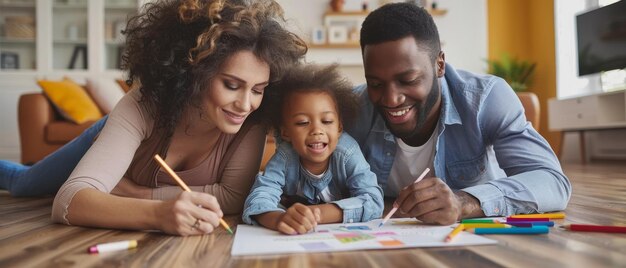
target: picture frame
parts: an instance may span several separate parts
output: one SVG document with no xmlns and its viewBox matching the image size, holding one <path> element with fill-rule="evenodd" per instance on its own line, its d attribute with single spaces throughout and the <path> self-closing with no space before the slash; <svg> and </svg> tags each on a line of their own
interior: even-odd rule
<svg viewBox="0 0 626 268">
<path fill-rule="evenodd" d="M 1 53 L 0 54 L 0 69 L 19 69 L 19 56 L 17 53 L 11 52 L 3 52 Z"/>
<path fill-rule="evenodd" d="M 325 44 L 327 39 L 326 36 L 326 28 L 322 26 L 317 26 L 319 27 L 314 27 L 311 34 L 311 43 L 314 44 Z"/>
<path fill-rule="evenodd" d="M 348 31 L 346 27 L 344 26 L 329 26 L 328 29 L 328 43 L 331 44 L 343 44 L 348 42 Z"/>
</svg>

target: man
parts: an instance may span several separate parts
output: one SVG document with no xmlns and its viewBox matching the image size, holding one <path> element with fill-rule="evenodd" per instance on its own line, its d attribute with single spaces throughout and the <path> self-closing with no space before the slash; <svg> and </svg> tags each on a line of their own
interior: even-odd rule
<svg viewBox="0 0 626 268">
<path fill-rule="evenodd" d="M 397 198 L 394 204 L 404 216 L 413 217 L 428 223 L 449 224 L 463 218 L 493 216 L 561 210 L 565 208 L 571 194 L 571 186 L 556 157 L 545 139 L 527 122 L 519 99 L 504 80 L 490 75 L 478 75 L 455 69 L 445 62 L 436 26 L 431 16 L 423 9 L 408 3 L 387 4 L 372 12 L 364 21 L 361 32 L 361 45 L 367 84 L 354 89 L 360 94 L 362 110 L 356 124 L 348 131 L 359 143 L 386 196 Z M 432 170 L 421 182 L 413 184 L 414 179 L 428 167 Z"/>
</svg>

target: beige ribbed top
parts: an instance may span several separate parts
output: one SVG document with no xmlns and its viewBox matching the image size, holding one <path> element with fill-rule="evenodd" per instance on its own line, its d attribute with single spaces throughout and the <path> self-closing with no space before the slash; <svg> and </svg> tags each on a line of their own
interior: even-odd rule
<svg viewBox="0 0 626 268">
<path fill-rule="evenodd" d="M 140 185 L 154 187 L 152 199 L 170 199 L 178 195 L 181 190 L 164 171 L 159 170 L 158 166 L 152 159 L 155 153 L 159 153 L 165 158 L 170 140 L 159 132 L 152 133 L 154 121 L 145 108 L 139 104 L 141 96 L 140 90 L 133 90 L 123 97 L 111 113 L 97 139 L 81 160 L 55 197 L 52 214 L 52 221 L 71 224 L 67 218 L 68 208 L 75 194 L 82 189 L 91 188 L 110 193 L 120 180 L 125 177 Z M 259 167 L 265 140 L 265 129 L 258 125 L 244 125 L 237 134 L 221 134 L 209 155 L 201 164 L 190 169 L 176 172 L 194 191 L 200 191 L 214 195 L 217 199 L 223 212 L 229 214 L 241 212 L 244 203 Z"/>
</svg>

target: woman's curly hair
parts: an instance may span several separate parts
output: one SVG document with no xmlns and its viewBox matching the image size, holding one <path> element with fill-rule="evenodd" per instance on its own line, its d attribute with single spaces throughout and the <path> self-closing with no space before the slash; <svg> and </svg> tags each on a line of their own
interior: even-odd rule
<svg viewBox="0 0 626 268">
<path fill-rule="evenodd" d="M 126 37 L 126 49 L 123 56 L 123 67 L 128 70 L 128 85 L 138 82 L 142 95 L 142 102 L 146 102 L 148 110 L 155 119 L 156 127 L 165 129 L 168 134 L 172 134 L 186 107 L 201 109 L 200 96 L 209 86 L 210 82 L 226 59 L 237 52 L 246 50 L 251 52 L 270 66 L 270 83 L 279 79 L 285 70 L 302 59 L 308 49 L 303 40 L 285 28 L 282 8 L 273 0 L 244 1 L 240 0 L 162 0 L 146 4 L 139 15 L 130 18 L 124 33 Z M 261 117 L 266 109 L 263 101 L 261 105 L 250 117 Z"/>
<path fill-rule="evenodd" d="M 268 117 L 265 118 L 265 122 L 273 127 L 278 133 L 283 122 L 283 110 L 289 96 L 296 93 L 321 92 L 328 94 L 334 99 L 339 118 L 344 127 L 350 125 L 357 116 L 359 109 L 359 104 L 357 95 L 353 91 L 353 85 L 337 71 L 337 65 L 323 66 L 312 64 L 300 64 L 287 71 L 280 81 L 272 85 L 272 89 L 267 90 L 270 97 L 268 99 Z"/>
</svg>

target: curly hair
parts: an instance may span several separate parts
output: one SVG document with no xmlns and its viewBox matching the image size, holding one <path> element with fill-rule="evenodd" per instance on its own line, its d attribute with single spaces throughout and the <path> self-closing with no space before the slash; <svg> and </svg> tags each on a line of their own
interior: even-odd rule
<svg viewBox="0 0 626 268">
<path fill-rule="evenodd" d="M 353 121 L 357 115 L 359 108 L 358 98 L 351 88 L 353 88 L 350 82 L 341 76 L 337 70 L 337 65 L 332 65 L 325 67 L 312 64 L 303 64 L 294 67 L 286 72 L 282 79 L 273 85 L 269 93 L 272 97 L 268 103 L 268 116 L 266 119 L 266 123 L 270 124 L 275 130 L 279 130 L 283 119 L 283 110 L 286 103 L 286 99 L 292 94 L 306 92 L 322 92 L 327 93 L 334 99 L 339 116 L 340 121 L 345 125 Z"/>
<path fill-rule="evenodd" d="M 435 60 L 441 49 L 440 40 L 437 27 L 434 22 L 432 17 L 425 9 L 410 3 L 391 3 L 383 6 L 375 10 L 368 15 L 362 24 L 360 36 L 360 43 L 362 52 L 366 45 L 379 44 L 385 42 L 398 40 L 408 36 L 413 36 L 418 44 L 429 51 L 431 60 Z"/>
<path fill-rule="evenodd" d="M 304 41 L 283 26 L 285 21 L 281 7 L 274 0 L 245 1 L 237 0 L 162 0 L 146 4 L 139 15 L 130 18 L 124 33 L 126 37 L 126 47 L 123 57 L 123 67 L 128 70 L 127 85 L 137 81 L 142 95 L 141 102 L 145 102 L 157 128 L 164 128 L 168 134 L 172 134 L 186 107 L 194 107 L 201 111 L 200 95 L 209 87 L 211 81 L 225 60 L 237 52 L 247 50 L 268 64 L 270 69 L 270 83 L 280 78 L 285 70 L 302 59 L 307 51 Z M 254 118 L 262 117 L 265 108 L 262 101 L 261 106 L 249 117 Z"/>
</svg>

